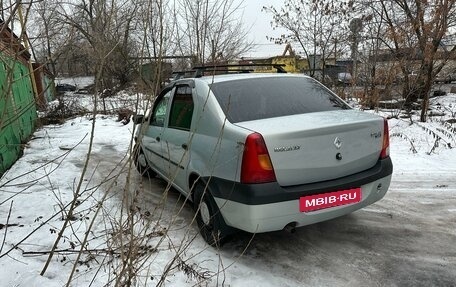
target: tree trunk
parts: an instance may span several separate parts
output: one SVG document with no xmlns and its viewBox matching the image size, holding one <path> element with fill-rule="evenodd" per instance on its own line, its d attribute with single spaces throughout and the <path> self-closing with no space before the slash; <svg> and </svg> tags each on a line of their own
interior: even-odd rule
<svg viewBox="0 0 456 287">
<path fill-rule="evenodd" d="M 432 72 L 434 68 L 433 62 L 429 63 L 431 64 L 425 64 L 424 67 L 424 71 L 426 72 L 424 84 L 422 90 L 422 99 L 421 110 L 420 121 L 422 122 L 426 122 L 427 118 L 427 114 L 429 103 L 429 97 L 432 85 L 432 83 L 433 77 Z"/>
</svg>

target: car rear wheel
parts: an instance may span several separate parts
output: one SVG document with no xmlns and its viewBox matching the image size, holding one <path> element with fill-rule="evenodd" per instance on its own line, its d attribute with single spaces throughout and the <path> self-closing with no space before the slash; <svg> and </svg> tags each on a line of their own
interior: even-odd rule
<svg viewBox="0 0 456 287">
<path fill-rule="evenodd" d="M 152 170 L 147 162 L 147 160 L 144 153 L 140 147 L 135 147 L 134 151 L 135 155 L 135 165 L 138 171 L 142 176 L 150 178 L 156 176 L 156 173 Z"/>
<path fill-rule="evenodd" d="M 219 246 L 224 240 L 228 234 L 233 233 L 229 231 L 232 229 L 227 226 L 215 201 L 209 191 L 202 182 L 198 182 L 195 186 L 193 196 L 193 204 L 196 215 L 196 219 L 201 235 L 208 244 L 215 246 Z"/>
</svg>

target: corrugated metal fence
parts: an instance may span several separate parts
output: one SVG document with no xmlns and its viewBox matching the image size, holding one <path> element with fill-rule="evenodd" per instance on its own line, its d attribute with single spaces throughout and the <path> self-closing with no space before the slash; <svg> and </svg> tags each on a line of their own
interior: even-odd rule
<svg viewBox="0 0 456 287">
<path fill-rule="evenodd" d="M 34 130 L 37 117 L 36 106 L 29 68 L 24 61 L 14 58 L 0 50 L 0 175 L 14 163 L 21 154 L 22 150 L 21 146 L 32 133 Z"/>
</svg>

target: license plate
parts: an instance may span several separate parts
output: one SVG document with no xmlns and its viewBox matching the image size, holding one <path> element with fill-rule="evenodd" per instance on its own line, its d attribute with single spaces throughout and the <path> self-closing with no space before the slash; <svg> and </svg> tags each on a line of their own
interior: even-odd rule
<svg viewBox="0 0 456 287">
<path fill-rule="evenodd" d="M 300 208 L 300 212 L 308 212 L 326 208 L 356 203 L 361 201 L 361 188 L 355 188 L 353 189 L 343 190 L 339 191 L 307 196 L 301 197 L 299 203 Z"/>
</svg>

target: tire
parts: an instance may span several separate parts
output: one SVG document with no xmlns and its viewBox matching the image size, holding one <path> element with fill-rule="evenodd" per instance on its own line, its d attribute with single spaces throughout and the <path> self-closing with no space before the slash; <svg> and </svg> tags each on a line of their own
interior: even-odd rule
<svg viewBox="0 0 456 287">
<path fill-rule="evenodd" d="M 140 147 L 136 146 L 133 151 L 135 155 L 134 160 L 136 168 L 140 174 L 144 177 L 151 178 L 155 177 L 157 174 L 152 170 L 147 162 L 147 160 L 144 153 Z"/>
<path fill-rule="evenodd" d="M 194 188 L 193 197 L 193 205 L 196 215 L 196 219 L 201 235 L 208 244 L 214 246 L 220 246 L 225 240 L 227 235 L 233 233 L 232 228 L 227 226 L 209 190 L 202 182 L 197 182 Z"/>
</svg>

